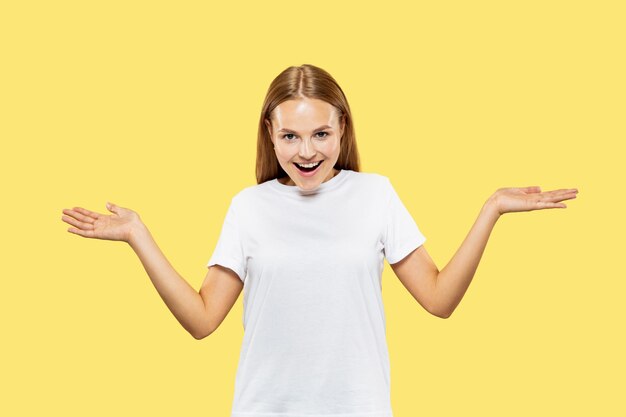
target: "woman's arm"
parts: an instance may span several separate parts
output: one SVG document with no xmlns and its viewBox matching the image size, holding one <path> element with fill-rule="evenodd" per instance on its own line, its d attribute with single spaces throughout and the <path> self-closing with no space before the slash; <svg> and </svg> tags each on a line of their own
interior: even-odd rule
<svg viewBox="0 0 626 417">
<path fill-rule="evenodd" d="M 476 271 L 492 230 L 500 216 L 505 213 L 555 208 L 567 208 L 565 204 L 559 201 L 576 198 L 578 189 L 562 189 L 542 193 L 539 187 L 527 187 L 523 188 L 500 188 L 484 204 L 477 219 L 460 247 L 446 266 L 439 272 L 423 247 L 418 248 L 398 263 L 391 265 L 395 273 L 416 300 L 431 313 L 442 318 L 448 318 L 457 307 L 465 293 Z"/>
<path fill-rule="evenodd" d="M 445 318 L 449 317 L 459 304 L 471 282 L 479 263 L 491 233 L 500 216 L 494 199 L 490 198 L 483 206 L 473 226 L 457 251 L 446 266 L 440 272 L 435 281 L 433 307 Z"/>
<path fill-rule="evenodd" d="M 494 202 L 490 199 L 485 203 L 474 225 L 458 250 L 443 270 L 439 271 L 423 245 L 413 251 L 399 262 L 390 265 L 396 275 L 405 287 L 419 303 L 430 313 L 441 318 L 448 318 L 459 303 L 466 291 L 474 275 L 490 234 L 499 216 L 494 206 Z"/>
<path fill-rule="evenodd" d="M 68 232 L 87 238 L 92 238 L 127 242 L 137 254 L 155 287 L 167 306 L 187 331 L 198 340 L 212 333 L 221 323 L 234 304 L 243 287 L 243 282 L 234 271 L 223 267 L 210 268 L 198 294 L 173 268 L 159 248 L 138 214 L 133 210 L 107 202 L 106 208 L 114 214 L 106 215 L 80 207 L 62 210 L 64 214 L 60 219 L 74 227 L 68 228 Z"/>
<path fill-rule="evenodd" d="M 196 339 L 202 339 L 208 332 L 205 323 L 206 310 L 204 302 L 200 294 L 185 280 L 174 269 L 156 243 L 148 229 L 142 222 L 134 225 L 128 242 L 139 258 L 157 291 L 167 306 L 182 326 Z"/>
</svg>

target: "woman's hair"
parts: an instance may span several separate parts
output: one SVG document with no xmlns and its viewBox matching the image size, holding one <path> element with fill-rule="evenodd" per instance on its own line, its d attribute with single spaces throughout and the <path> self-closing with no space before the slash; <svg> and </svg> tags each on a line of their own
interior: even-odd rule
<svg viewBox="0 0 626 417">
<path fill-rule="evenodd" d="M 276 178 L 281 178 L 287 175 L 280 165 L 274 152 L 273 145 L 265 120 L 269 120 L 273 110 L 284 101 L 305 98 L 322 100 L 334 106 L 339 118 L 340 124 L 343 117 L 344 125 L 343 135 L 340 139 L 340 153 L 334 168 L 359 171 L 359 159 L 352 117 L 348 101 L 339 85 L 329 73 L 318 67 L 307 64 L 299 66 L 291 66 L 282 71 L 272 82 L 266 95 L 259 122 L 257 148 L 256 171 L 257 185 Z"/>
</svg>

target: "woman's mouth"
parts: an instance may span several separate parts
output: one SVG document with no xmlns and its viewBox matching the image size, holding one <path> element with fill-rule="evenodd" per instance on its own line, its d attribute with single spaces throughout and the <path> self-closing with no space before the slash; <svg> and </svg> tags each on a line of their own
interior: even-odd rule
<svg viewBox="0 0 626 417">
<path fill-rule="evenodd" d="M 323 162 L 323 160 L 315 164 L 316 165 L 310 164 L 303 164 L 306 166 L 299 165 L 298 163 L 294 163 L 294 164 L 301 175 L 307 177 L 313 176 L 319 169 Z"/>
</svg>

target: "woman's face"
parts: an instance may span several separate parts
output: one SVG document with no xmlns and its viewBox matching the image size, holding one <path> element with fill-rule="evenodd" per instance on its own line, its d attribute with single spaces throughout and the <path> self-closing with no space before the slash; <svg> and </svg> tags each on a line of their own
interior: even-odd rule
<svg viewBox="0 0 626 417">
<path fill-rule="evenodd" d="M 276 156 L 281 167 L 288 174 L 290 179 L 285 185 L 295 185 L 304 190 L 315 190 L 321 183 L 329 180 L 339 171 L 333 168 L 340 154 L 340 142 L 343 132 L 343 122 L 339 120 L 336 110 L 332 105 L 324 101 L 316 99 L 303 98 L 283 102 L 274 109 L 271 116 L 272 123 L 265 121 L 273 142 Z M 319 163 L 314 169 L 300 169 L 297 164 Z"/>
</svg>

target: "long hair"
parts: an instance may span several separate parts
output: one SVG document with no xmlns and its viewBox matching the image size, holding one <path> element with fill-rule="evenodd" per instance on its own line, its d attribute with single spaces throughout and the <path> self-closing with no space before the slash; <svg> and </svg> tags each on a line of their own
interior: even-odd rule
<svg viewBox="0 0 626 417">
<path fill-rule="evenodd" d="M 348 102 L 341 88 L 335 80 L 327 71 L 313 65 L 306 64 L 299 66 L 291 66 L 282 71 L 271 83 L 265 98 L 259 122 L 258 131 L 256 167 L 257 185 L 276 178 L 281 178 L 287 175 L 280 165 L 275 154 L 270 134 L 265 123 L 265 119 L 269 121 L 272 111 L 281 103 L 288 100 L 305 98 L 322 100 L 335 107 L 340 121 L 344 121 L 344 128 L 343 135 L 340 139 L 340 153 L 334 168 L 359 171 L 359 156 L 357 148 L 352 116 Z"/>
</svg>

